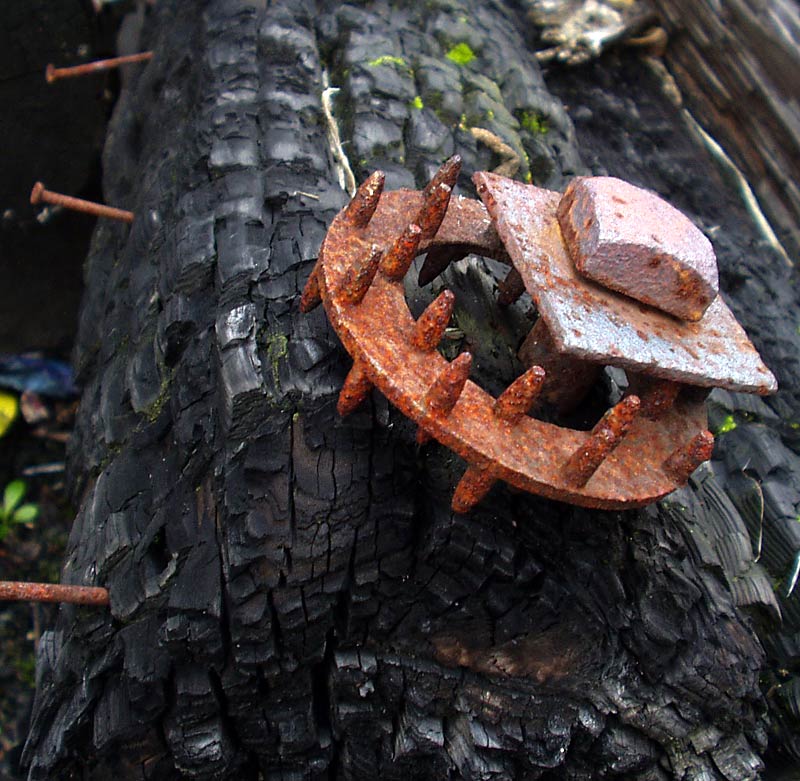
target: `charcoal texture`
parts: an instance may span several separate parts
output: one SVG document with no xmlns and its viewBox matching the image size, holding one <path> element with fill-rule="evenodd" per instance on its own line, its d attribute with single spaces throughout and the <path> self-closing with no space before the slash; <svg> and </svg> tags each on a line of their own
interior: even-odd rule
<svg viewBox="0 0 800 781">
<path fill-rule="evenodd" d="M 463 464 L 436 443 L 417 448 L 413 427 L 377 393 L 346 421 L 335 414 L 336 395 L 351 364 L 321 310 L 302 316 L 297 304 L 328 224 L 345 202 L 319 98 L 326 80 L 339 89 L 333 108 L 357 180 L 382 167 L 389 187 L 420 186 L 453 150 L 465 158 L 460 191 L 470 193 L 469 174 L 502 162 L 469 128 L 486 128 L 519 153 L 519 176 L 554 189 L 596 168 L 560 102 L 547 88 L 513 9 L 500 2 L 340 3 L 165 0 L 152 9 L 143 34 L 156 56 L 128 83 L 115 110 L 104 152 L 107 200 L 137 213 L 132 227 L 100 222 L 93 238 L 76 360 L 84 392 L 70 459 L 76 515 L 62 579 L 110 588 L 111 611 L 65 607 L 41 643 L 36 704 L 26 754 L 31 779 L 326 779 L 709 779 L 741 781 L 758 776 L 771 722 L 758 678 L 766 657 L 746 608 L 772 622 L 780 610 L 762 568 L 753 562 L 747 504 L 731 500 L 722 484 L 743 471 L 728 448 L 685 489 L 646 511 L 625 513 L 590 512 L 496 487 L 471 514 L 455 516 L 448 505 Z M 526 323 L 524 308 L 497 313 L 495 268 L 472 258 L 453 265 L 445 279 L 460 301 L 455 321 L 476 357 L 474 376 L 496 393 L 518 373 L 513 334 Z M 755 424 L 742 419 L 739 435 L 760 443 L 764 501 L 786 513 L 795 498 L 779 481 L 798 457 L 771 435 L 797 404 L 790 390 Z M 740 311 L 769 360 L 784 355 L 761 311 L 746 302 Z M 724 265 L 771 291 L 742 242 L 723 245 Z M 680 120 L 668 113 L 643 131 L 665 147 Z M 680 146 L 670 171 L 711 164 L 698 149 Z M 638 182 L 677 195 L 675 181 L 642 176 Z M 416 312 L 442 287 L 408 294 Z M 703 223 L 714 219 L 705 201 L 687 210 Z M 619 129 L 633 156 L 635 127 Z M 474 57 L 447 57 L 461 43 Z"/>
</svg>

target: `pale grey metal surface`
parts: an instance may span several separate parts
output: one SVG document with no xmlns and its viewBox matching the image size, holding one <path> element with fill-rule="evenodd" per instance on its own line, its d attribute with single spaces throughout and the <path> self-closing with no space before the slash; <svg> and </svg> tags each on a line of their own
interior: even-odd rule
<svg viewBox="0 0 800 781">
<path fill-rule="evenodd" d="M 719 387 L 731 390 L 767 394 L 777 389 L 776 380 L 720 296 L 715 299 L 699 322 L 682 321 L 646 305 L 606 289 L 580 276 L 567 253 L 556 216 L 561 194 L 484 172 L 474 175 L 474 181 L 505 246 L 549 328 L 558 349 L 577 357 L 702 387 Z"/>
</svg>

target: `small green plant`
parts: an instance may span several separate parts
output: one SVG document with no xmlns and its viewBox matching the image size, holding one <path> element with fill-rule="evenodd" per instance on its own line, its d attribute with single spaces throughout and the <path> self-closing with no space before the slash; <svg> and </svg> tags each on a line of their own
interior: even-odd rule
<svg viewBox="0 0 800 781">
<path fill-rule="evenodd" d="M 0 541 L 4 540 L 12 530 L 14 526 L 30 524 L 39 516 L 39 506 L 33 503 L 22 503 L 27 491 L 27 485 L 23 480 L 17 479 L 8 483 L 4 489 L 2 505 L 0 505 Z"/>
<path fill-rule="evenodd" d="M 403 70 L 409 70 L 407 63 L 402 57 L 386 54 L 387 55 L 382 55 L 368 62 L 368 66 L 373 67 L 388 65 L 394 66 Z"/>
<path fill-rule="evenodd" d="M 733 430 L 737 428 L 737 424 L 735 419 L 733 415 L 729 413 L 724 419 L 718 428 L 716 434 L 723 434 L 728 433 Z"/>
<path fill-rule="evenodd" d="M 469 45 L 464 41 L 453 46 L 445 55 L 448 59 L 458 65 L 467 65 L 475 59 L 475 54 Z"/>
<path fill-rule="evenodd" d="M 547 117 L 536 112 L 523 111 L 520 120 L 520 125 L 534 135 L 543 135 L 549 132 L 549 123 Z"/>
</svg>

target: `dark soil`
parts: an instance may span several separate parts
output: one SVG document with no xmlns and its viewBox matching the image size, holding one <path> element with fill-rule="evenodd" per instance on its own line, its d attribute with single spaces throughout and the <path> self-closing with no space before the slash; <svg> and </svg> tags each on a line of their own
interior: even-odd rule
<svg viewBox="0 0 800 781">
<path fill-rule="evenodd" d="M 35 684 L 35 652 L 42 629 L 53 623 L 56 610 L 55 606 L 20 603 L 0 603 L 0 752 L 0 778 L 15 778 L 20 752 L 26 736 Z M 26 501 L 35 501 L 40 507 L 40 516 L 30 526 L 17 526 L 0 543 L 0 580 L 59 582 L 65 544 L 74 513 L 65 498 L 63 472 L 54 475 L 26 478 L 28 489 Z M 18 478 L 27 468 L 39 464 L 64 463 L 64 443 L 33 436 L 31 427 L 19 420 L 14 427 L 0 442 L 0 490 L 12 479 Z M 58 406 L 68 426 L 74 413 L 70 404 Z"/>
</svg>

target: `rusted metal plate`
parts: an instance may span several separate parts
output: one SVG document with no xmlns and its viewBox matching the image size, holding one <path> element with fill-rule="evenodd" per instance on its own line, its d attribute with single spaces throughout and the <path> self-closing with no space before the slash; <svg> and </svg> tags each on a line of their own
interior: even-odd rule
<svg viewBox="0 0 800 781">
<path fill-rule="evenodd" d="M 571 181 L 559 203 L 557 216 L 569 255 L 579 273 L 603 286 L 617 291 L 685 320 L 699 321 L 718 293 L 718 272 L 716 258 L 711 242 L 685 215 L 654 193 L 614 177 L 576 177 Z"/>
<path fill-rule="evenodd" d="M 720 296 L 715 298 L 699 322 L 683 321 L 602 287 L 579 275 L 567 253 L 556 215 L 561 194 L 480 171 L 472 177 L 506 248 L 547 325 L 558 350 L 575 357 L 693 385 L 767 394 L 777 389 L 775 378 L 762 361 L 755 348 Z"/>
<path fill-rule="evenodd" d="M 463 512 L 473 506 L 496 480 L 504 480 L 519 489 L 584 506 L 619 509 L 643 506 L 668 493 L 689 477 L 662 468 L 666 459 L 686 446 L 706 427 L 705 404 L 690 394 L 681 395 L 657 420 L 631 413 L 615 440 L 579 477 L 567 467 L 585 448 L 594 451 L 604 433 L 579 431 L 561 427 L 521 414 L 508 414 L 508 406 L 526 406 L 543 382 L 538 367 L 501 403 L 466 377 L 471 359 L 465 353 L 451 363 L 433 349 L 432 340 L 420 335 L 429 331 L 427 320 L 438 322 L 437 311 L 451 305 L 444 299 L 433 303 L 431 314 L 421 316 L 419 326 L 406 305 L 402 278 L 396 278 L 398 248 L 406 244 L 400 237 L 414 235 L 407 226 L 418 223 L 428 201 L 435 209 L 441 208 L 433 187 L 427 201 L 422 193 L 403 191 L 381 194 L 374 182 L 367 182 L 350 213 L 345 209 L 335 218 L 324 241 L 319 260 L 303 298 L 305 310 L 321 297 L 332 325 L 355 362 L 340 399 L 340 412 L 350 412 L 374 385 L 422 430 L 463 457 L 469 466 L 454 496 L 454 509 Z M 502 257 L 503 250 L 482 204 L 454 197 L 434 238 L 423 238 L 414 252 L 421 253 L 431 247 L 460 246 L 483 255 Z M 386 254 L 392 249 L 392 261 L 385 266 L 375 263 L 376 249 Z M 626 405 L 638 408 L 638 400 Z M 510 404 L 519 395 L 519 405 Z"/>
</svg>

